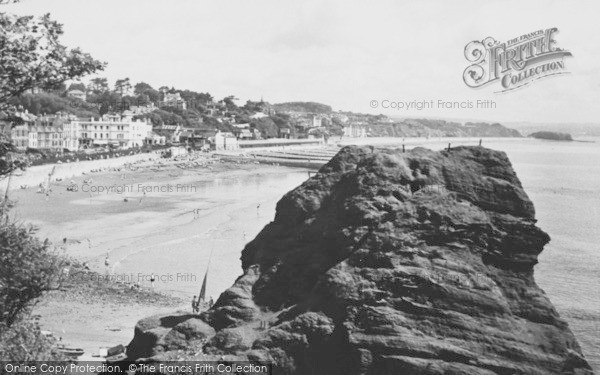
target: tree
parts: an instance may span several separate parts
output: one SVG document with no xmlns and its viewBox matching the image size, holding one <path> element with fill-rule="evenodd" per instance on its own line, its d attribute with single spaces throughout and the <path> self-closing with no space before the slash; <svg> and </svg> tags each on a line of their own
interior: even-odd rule
<svg viewBox="0 0 600 375">
<path fill-rule="evenodd" d="M 0 12 L 0 111 L 4 121 L 14 125 L 23 122 L 11 100 L 32 89 L 55 89 L 68 80 L 77 78 L 103 69 L 105 65 L 78 49 L 69 49 L 60 43 L 60 37 L 63 33 L 62 25 L 50 19 L 49 14 L 37 18 L 32 16 L 16 16 Z M 10 222 L 7 216 L 10 203 L 5 196 L 0 213 L 0 325 L 10 326 L 22 316 L 42 294 L 52 286 L 60 269 L 57 258 L 51 254 L 49 242 L 45 241 L 41 242 L 35 237 L 33 229 Z M 4 133 L 0 136 L 0 175 L 6 175 L 18 168 L 23 168 L 24 164 L 14 153 L 14 147 Z M 0 326 L 0 334 L 4 330 Z"/>
<path fill-rule="evenodd" d="M 153 90 L 152 86 L 144 82 L 138 82 L 134 87 L 134 94 L 139 95 L 145 94 L 147 90 Z"/>
<path fill-rule="evenodd" d="M 45 292 L 57 287 L 60 281 L 60 267 L 62 260 L 51 252 L 51 247 L 48 241 L 40 241 L 35 237 L 33 228 L 13 223 L 6 223 L 1 223 L 0 238 L 0 322 L 10 327 L 23 312 L 32 306 L 33 302 Z"/>
<path fill-rule="evenodd" d="M 109 91 L 109 86 L 107 78 L 103 77 L 98 77 L 93 79 L 92 79 L 88 87 L 91 92 L 97 95 Z"/>
<path fill-rule="evenodd" d="M 129 78 L 126 78 L 122 79 L 118 79 L 115 84 L 115 91 L 121 95 L 121 96 L 128 95 L 130 92 L 132 87 Z"/>
<path fill-rule="evenodd" d="M 239 99 L 232 95 L 226 97 L 222 100 L 225 105 L 227 110 L 230 111 L 236 111 L 238 108 L 234 101 Z"/>
<path fill-rule="evenodd" d="M 0 76 L 0 110 L 10 110 L 8 100 L 35 88 L 51 90 L 68 80 L 104 69 L 105 64 L 92 58 L 89 54 L 83 52 L 79 49 L 69 49 L 60 43 L 60 37 L 63 33 L 62 25 L 50 19 L 49 13 L 39 18 L 31 16 L 17 16 L 4 13 L 0 13 Z"/>
</svg>

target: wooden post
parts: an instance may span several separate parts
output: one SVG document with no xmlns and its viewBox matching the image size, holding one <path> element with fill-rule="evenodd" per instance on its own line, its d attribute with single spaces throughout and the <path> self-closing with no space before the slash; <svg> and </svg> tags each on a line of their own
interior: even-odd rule
<svg viewBox="0 0 600 375">
<path fill-rule="evenodd" d="M 449 142 L 447 151 L 449 152 L 451 148 L 451 142 L 450 144 Z"/>
</svg>

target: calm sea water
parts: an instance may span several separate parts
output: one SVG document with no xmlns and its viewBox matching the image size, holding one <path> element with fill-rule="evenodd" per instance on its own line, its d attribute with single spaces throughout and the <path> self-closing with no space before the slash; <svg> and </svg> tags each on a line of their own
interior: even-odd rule
<svg viewBox="0 0 600 375">
<path fill-rule="evenodd" d="M 572 330 L 577 337 L 587 358 L 596 372 L 600 374 L 600 138 L 588 138 L 596 143 L 564 142 L 529 140 L 521 142 L 488 142 L 487 147 L 504 150 L 508 155 L 527 193 L 534 203 L 539 226 L 551 235 L 551 240 L 539 257 L 539 263 L 535 269 L 535 276 L 538 283 L 545 291 L 563 318 L 567 320 Z"/>
</svg>

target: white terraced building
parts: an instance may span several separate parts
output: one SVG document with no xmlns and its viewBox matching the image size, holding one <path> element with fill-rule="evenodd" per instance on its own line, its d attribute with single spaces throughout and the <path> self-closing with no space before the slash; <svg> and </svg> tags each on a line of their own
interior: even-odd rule
<svg viewBox="0 0 600 375">
<path fill-rule="evenodd" d="M 131 117 L 123 118 L 118 115 L 106 115 L 97 121 L 93 118 L 87 120 L 77 120 L 63 126 L 63 142 L 66 148 L 72 150 L 97 146 L 110 145 L 118 147 L 129 147 L 142 146 L 152 131 L 152 125 L 143 120 L 131 120 Z"/>
</svg>

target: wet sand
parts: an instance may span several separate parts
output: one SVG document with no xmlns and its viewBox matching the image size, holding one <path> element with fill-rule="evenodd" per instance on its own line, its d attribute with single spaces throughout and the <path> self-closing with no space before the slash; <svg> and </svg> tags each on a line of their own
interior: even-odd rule
<svg viewBox="0 0 600 375">
<path fill-rule="evenodd" d="M 10 199 L 17 202 L 11 215 L 39 228 L 38 235 L 64 247 L 65 254 L 90 265 L 91 269 L 109 280 L 128 286 L 138 282 L 142 288 L 172 297 L 175 302 L 164 304 L 149 302 L 118 303 L 106 298 L 99 300 L 84 294 L 76 299 L 56 292 L 43 299 L 34 312 L 42 316 L 40 320 L 43 329 L 51 330 L 70 344 L 96 354 L 99 347 L 126 344 L 133 336 L 133 328 L 138 320 L 149 315 L 188 308 L 193 295 L 197 295 L 210 260 L 207 295 L 216 299 L 241 273 L 240 255 L 243 248 L 274 216 L 276 202 L 287 192 L 309 178 L 306 170 L 259 164 L 215 161 L 201 167 L 169 163 L 162 165 L 152 163 L 135 169 L 88 174 L 72 178 L 79 191 L 66 191 L 71 181 L 54 182 L 49 196 L 35 192 L 37 188 L 12 190 Z M 156 279 L 153 286 L 149 279 L 153 273 Z M 109 267 L 103 265 L 108 255 Z"/>
</svg>

